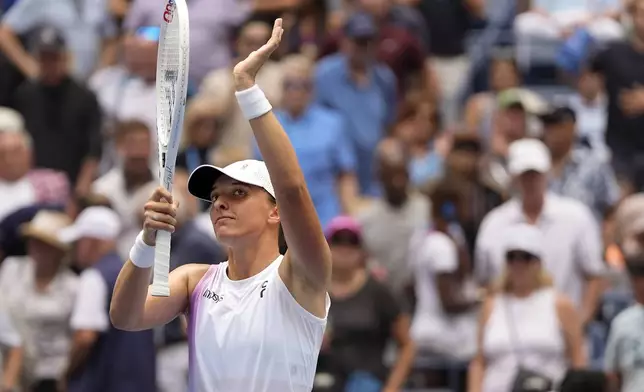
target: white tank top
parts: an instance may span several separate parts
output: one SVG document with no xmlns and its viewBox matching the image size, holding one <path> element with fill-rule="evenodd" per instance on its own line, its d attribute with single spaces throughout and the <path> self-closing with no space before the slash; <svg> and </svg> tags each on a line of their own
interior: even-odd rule
<svg viewBox="0 0 644 392">
<path fill-rule="evenodd" d="M 561 381 L 568 366 L 565 349 L 565 342 L 556 310 L 556 294 L 554 289 L 548 288 L 536 292 L 525 298 L 518 298 L 499 294 L 495 299 L 493 311 L 485 326 L 483 341 L 483 349 L 486 365 L 482 392 L 509 392 L 513 384 L 519 365 L 548 377 L 557 384 Z"/>
<path fill-rule="evenodd" d="M 233 281 L 227 277 L 227 262 L 211 266 L 197 285 L 191 296 L 189 316 L 189 342 L 190 346 L 189 391 L 195 392 L 311 392 L 313 385 L 318 357 L 327 320 L 312 315 L 297 303 L 277 273 L 284 256 L 280 256 L 259 274 L 243 280 Z M 331 305 L 328 294 L 326 300 L 326 315 Z"/>
</svg>

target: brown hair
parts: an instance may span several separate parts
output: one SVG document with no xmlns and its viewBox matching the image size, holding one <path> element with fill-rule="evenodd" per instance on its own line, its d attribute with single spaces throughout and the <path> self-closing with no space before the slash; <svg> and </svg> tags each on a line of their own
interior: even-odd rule
<svg viewBox="0 0 644 392">
<path fill-rule="evenodd" d="M 122 122 L 117 126 L 115 134 L 115 139 L 117 143 L 122 143 L 126 136 L 138 132 L 145 133 L 150 136 L 150 130 L 147 124 L 139 120 L 131 120 Z"/>
</svg>

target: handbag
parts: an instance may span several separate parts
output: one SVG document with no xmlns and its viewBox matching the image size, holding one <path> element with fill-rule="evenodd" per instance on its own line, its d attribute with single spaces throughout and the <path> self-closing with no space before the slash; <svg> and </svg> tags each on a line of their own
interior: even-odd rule
<svg viewBox="0 0 644 392">
<path fill-rule="evenodd" d="M 539 373 L 528 368 L 523 365 L 521 351 L 518 339 L 518 334 L 509 307 L 509 303 L 504 299 L 503 299 L 506 309 L 506 313 L 508 324 L 509 335 L 514 354 L 516 357 L 519 364 L 517 372 L 512 387 L 511 392 L 552 392 L 554 384 L 551 379 Z"/>
</svg>

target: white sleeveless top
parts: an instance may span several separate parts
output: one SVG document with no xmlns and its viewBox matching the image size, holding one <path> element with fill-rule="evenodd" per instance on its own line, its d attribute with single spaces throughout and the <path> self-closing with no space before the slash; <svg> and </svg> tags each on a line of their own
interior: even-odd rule
<svg viewBox="0 0 644 392">
<path fill-rule="evenodd" d="M 518 298 L 505 295 L 496 296 L 492 313 L 485 326 L 483 341 L 483 349 L 486 365 L 482 392 L 509 392 L 513 384 L 519 365 L 550 378 L 557 384 L 562 380 L 568 366 L 563 334 L 556 310 L 556 294 L 554 289 L 549 288 L 540 290 L 525 298 Z"/>
<path fill-rule="evenodd" d="M 319 353 L 327 320 L 314 316 L 299 305 L 288 290 L 277 272 L 284 256 L 280 256 L 259 274 L 243 280 L 233 281 L 227 277 L 227 262 L 211 266 L 197 285 L 191 296 L 189 316 L 189 338 L 190 350 L 189 391 L 195 392 L 308 392 L 312 390 Z M 328 294 L 326 300 L 326 315 L 331 305 Z"/>
</svg>

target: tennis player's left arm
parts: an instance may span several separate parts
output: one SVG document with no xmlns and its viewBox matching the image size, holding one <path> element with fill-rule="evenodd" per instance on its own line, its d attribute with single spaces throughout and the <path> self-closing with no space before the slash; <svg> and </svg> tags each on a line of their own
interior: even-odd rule
<svg viewBox="0 0 644 392">
<path fill-rule="evenodd" d="M 327 283 L 330 279 L 331 265 L 330 251 L 325 238 L 302 172 L 299 166 L 295 151 L 281 125 L 271 110 L 259 117 L 249 120 L 259 149 L 269 171 L 279 209 L 279 213 L 288 248 L 286 255 L 280 269 L 280 275 L 295 298 L 305 309 L 318 316 L 326 316 L 325 299 Z M 275 23 L 271 38 L 264 46 L 251 54 L 248 58 L 237 65 L 234 70 L 235 87 L 237 91 L 247 90 L 255 85 L 255 76 L 257 72 L 279 45 L 283 31 L 280 18 Z"/>
<path fill-rule="evenodd" d="M 259 147 L 270 174 L 278 206 L 280 219 L 288 247 L 283 266 L 280 271 L 280 275 L 288 281 L 291 277 L 302 278 L 317 291 L 326 291 L 326 284 L 330 277 L 331 265 L 330 251 L 325 238 L 314 206 L 308 190 L 294 150 L 285 132 L 273 113 L 269 112 L 265 115 L 250 121 Z"/>
</svg>

